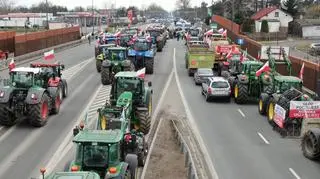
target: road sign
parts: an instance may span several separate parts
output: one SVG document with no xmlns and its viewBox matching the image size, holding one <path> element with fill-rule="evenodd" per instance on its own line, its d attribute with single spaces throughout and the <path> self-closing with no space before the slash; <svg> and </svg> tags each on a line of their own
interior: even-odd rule
<svg viewBox="0 0 320 179">
<path fill-rule="evenodd" d="M 244 43 L 244 39 L 240 38 L 238 39 L 237 40 L 237 44 L 239 45 L 243 45 Z"/>
</svg>

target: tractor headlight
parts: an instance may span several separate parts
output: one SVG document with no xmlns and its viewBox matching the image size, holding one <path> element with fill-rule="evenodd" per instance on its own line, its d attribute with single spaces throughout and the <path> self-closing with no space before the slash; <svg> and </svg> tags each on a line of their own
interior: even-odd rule
<svg viewBox="0 0 320 179">
<path fill-rule="evenodd" d="M 4 91 L 0 91 L 0 98 L 3 98 L 5 94 L 5 92 Z"/>
</svg>

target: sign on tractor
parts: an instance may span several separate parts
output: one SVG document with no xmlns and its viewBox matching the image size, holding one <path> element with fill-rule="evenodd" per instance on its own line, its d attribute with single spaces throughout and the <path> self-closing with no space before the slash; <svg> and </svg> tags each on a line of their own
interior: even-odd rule
<svg viewBox="0 0 320 179">
<path fill-rule="evenodd" d="M 275 110 L 274 119 L 273 119 L 275 123 L 280 127 L 278 128 L 282 128 L 284 127 L 284 123 L 286 116 L 286 110 L 279 105 L 277 103 L 275 106 Z"/>
<path fill-rule="evenodd" d="M 268 60 L 269 58 L 268 54 L 268 50 L 270 47 L 270 52 L 271 52 L 270 56 L 276 60 L 278 61 L 282 61 L 284 60 L 283 56 L 283 52 L 282 50 L 283 48 L 284 52 L 288 57 L 290 49 L 289 47 L 275 46 L 262 46 L 261 49 L 261 55 L 260 59 L 263 60 Z"/>
<path fill-rule="evenodd" d="M 290 101 L 290 106 L 289 117 L 292 118 L 320 118 L 320 101 Z"/>
</svg>

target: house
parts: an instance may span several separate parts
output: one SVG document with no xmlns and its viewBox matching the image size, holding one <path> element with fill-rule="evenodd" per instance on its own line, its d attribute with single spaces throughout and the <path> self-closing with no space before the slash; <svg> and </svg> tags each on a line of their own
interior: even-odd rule
<svg viewBox="0 0 320 179">
<path fill-rule="evenodd" d="M 26 26 L 31 28 L 33 26 L 45 26 L 46 24 L 47 14 L 45 13 L 11 13 L 4 15 L 0 15 L 0 27 L 24 27 Z M 52 13 L 48 13 L 48 20 L 53 20 L 54 18 Z"/>
<path fill-rule="evenodd" d="M 251 17 L 255 22 L 255 28 L 256 32 L 260 32 L 261 28 L 261 24 L 263 20 L 268 20 L 269 32 L 287 32 L 288 30 L 288 26 L 289 22 L 293 21 L 293 17 L 280 9 L 281 8 L 275 7 L 268 7 L 262 9 L 256 13 Z"/>
<path fill-rule="evenodd" d="M 290 33 L 299 36 L 303 38 L 320 38 L 320 19 L 298 19 L 296 20 L 295 20 L 289 24 L 290 29 Z"/>
</svg>

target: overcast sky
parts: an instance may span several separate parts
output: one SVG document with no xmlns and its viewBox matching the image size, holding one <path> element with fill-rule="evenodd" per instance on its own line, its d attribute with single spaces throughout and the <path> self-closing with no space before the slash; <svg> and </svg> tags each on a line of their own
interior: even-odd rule
<svg viewBox="0 0 320 179">
<path fill-rule="evenodd" d="M 144 6 L 146 7 L 150 4 L 152 3 L 156 3 L 161 6 L 165 9 L 168 10 L 172 10 L 175 8 L 175 4 L 176 0 L 93 0 L 94 1 L 94 5 L 98 7 L 99 8 L 104 8 L 106 4 L 109 6 L 112 4 L 116 4 L 116 7 L 125 6 L 127 7 L 131 5 L 134 5 L 140 8 Z M 76 6 L 81 6 L 86 7 L 91 5 L 92 4 L 92 0 L 48 0 L 49 1 L 53 3 L 53 4 L 66 6 L 71 9 L 75 7 Z M 17 2 L 16 4 L 19 5 L 31 6 L 33 4 L 41 2 L 42 1 L 36 0 L 13 0 Z M 211 4 L 211 0 L 191 0 L 192 7 L 195 6 L 200 6 L 201 2 L 204 1 L 208 3 L 209 4 Z"/>
</svg>

